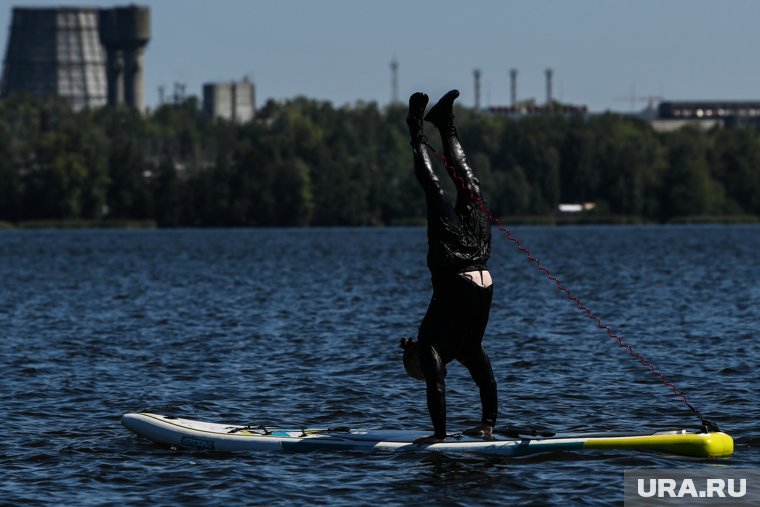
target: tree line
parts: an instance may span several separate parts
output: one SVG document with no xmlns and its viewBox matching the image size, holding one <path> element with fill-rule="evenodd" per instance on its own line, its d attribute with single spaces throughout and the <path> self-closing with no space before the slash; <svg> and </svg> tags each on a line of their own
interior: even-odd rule
<svg viewBox="0 0 760 507">
<path fill-rule="evenodd" d="M 74 112 L 61 102 L 14 95 L 0 100 L 0 221 L 15 223 L 38 220 L 146 220 L 162 226 L 294 226 L 421 224 L 424 217 L 424 199 L 414 178 L 403 104 L 381 108 L 373 102 L 336 107 L 330 103 L 301 97 L 286 101 L 268 101 L 254 121 L 241 125 L 211 119 L 202 113 L 195 97 L 142 114 L 127 108 L 104 108 Z M 589 217 L 634 217 L 658 223 L 689 216 L 760 216 L 760 133 L 753 127 L 700 130 L 687 128 L 667 133 L 656 133 L 647 122 L 611 113 L 590 116 L 547 114 L 513 118 L 458 108 L 456 112 L 459 136 L 482 183 L 486 201 L 498 217 L 553 216 L 559 203 L 594 202 L 596 207 Z M 430 130 L 430 143 L 440 149 L 440 139 Z"/>
</svg>

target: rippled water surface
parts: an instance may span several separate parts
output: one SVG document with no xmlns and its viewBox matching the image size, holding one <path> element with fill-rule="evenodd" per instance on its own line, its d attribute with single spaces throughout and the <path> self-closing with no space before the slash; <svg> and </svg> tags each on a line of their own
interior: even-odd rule
<svg viewBox="0 0 760 507">
<path fill-rule="evenodd" d="M 621 504 L 623 469 L 729 466 L 758 469 L 760 331 L 760 226 L 651 227 L 516 228 L 515 235 L 598 315 L 676 383 L 694 405 L 736 439 L 735 455 L 728 460 L 707 460 L 637 452 L 582 452 L 509 459 L 464 455 L 340 452 L 215 454 L 164 449 L 137 438 L 118 423 L 123 412 L 150 411 L 221 422 L 429 429 L 423 385 L 405 377 L 397 348 L 399 337 L 413 335 L 431 297 L 423 228 L 104 231 L 8 231 L 0 233 L 0 387 L 0 408 L 5 430 L 0 445 L 0 499 L 11 504 L 112 504 L 195 505 L 291 504 L 343 505 L 456 504 Z M 497 285 L 485 342 L 499 383 L 500 423 L 539 424 L 560 431 L 650 431 L 699 425 L 686 406 L 585 317 L 504 238 L 495 233 L 491 268 Z M 450 430 L 460 429 L 480 418 L 477 392 L 463 367 L 451 365 L 447 380 Z"/>
</svg>

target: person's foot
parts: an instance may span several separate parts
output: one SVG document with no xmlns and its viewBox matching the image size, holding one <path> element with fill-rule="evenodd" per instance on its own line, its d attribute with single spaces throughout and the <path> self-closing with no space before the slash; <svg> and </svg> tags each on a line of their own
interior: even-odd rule
<svg viewBox="0 0 760 507">
<path fill-rule="evenodd" d="M 423 130 L 423 119 L 426 107 L 429 99 L 427 95 L 420 92 L 416 92 L 409 97 L 409 110 L 406 120 L 413 143 L 425 142 L 425 138 Z"/>
<path fill-rule="evenodd" d="M 487 424 L 481 424 L 475 427 L 462 431 L 465 435 L 473 437 L 478 437 L 486 439 L 492 439 L 493 427 Z"/>
<path fill-rule="evenodd" d="M 416 438 L 412 443 L 418 446 L 426 445 L 430 445 L 443 442 L 445 440 L 434 435 L 429 436 Z"/>
<path fill-rule="evenodd" d="M 439 130 L 444 131 L 455 128 L 453 126 L 454 115 L 453 112 L 453 101 L 460 96 L 459 90 L 451 90 L 444 95 L 430 110 L 424 119 L 429 122 L 433 123 Z"/>
</svg>

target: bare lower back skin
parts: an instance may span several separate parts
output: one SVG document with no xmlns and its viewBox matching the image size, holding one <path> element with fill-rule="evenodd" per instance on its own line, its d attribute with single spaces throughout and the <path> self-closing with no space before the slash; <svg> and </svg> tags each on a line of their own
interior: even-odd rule
<svg viewBox="0 0 760 507">
<path fill-rule="evenodd" d="M 477 285 L 484 288 L 489 288 L 492 284 L 492 278 L 488 270 L 474 270 L 461 273 L 461 277 L 462 276 L 468 279 Z"/>
</svg>

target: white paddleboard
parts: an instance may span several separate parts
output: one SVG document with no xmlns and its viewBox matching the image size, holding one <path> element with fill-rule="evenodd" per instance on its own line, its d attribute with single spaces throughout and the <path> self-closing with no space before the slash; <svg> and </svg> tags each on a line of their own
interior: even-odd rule
<svg viewBox="0 0 760 507">
<path fill-rule="evenodd" d="M 468 452 L 504 456 L 523 456 L 544 452 L 577 451 L 587 449 L 644 449 L 684 455 L 704 457 L 725 457 L 733 453 L 733 439 L 724 433 L 696 433 L 680 430 L 641 435 L 560 435 L 548 438 L 538 437 L 513 438 L 496 435 L 491 439 L 469 437 L 461 434 L 451 434 L 444 442 L 420 446 L 413 443 L 416 438 L 431 434 L 423 431 L 389 430 L 368 430 L 343 428 L 327 429 L 304 429 L 233 425 L 200 421 L 147 413 L 129 413 L 122 417 L 122 424 L 138 435 L 156 443 L 190 449 L 221 452 L 283 450 L 298 451 L 331 450 L 435 451 L 440 452 Z"/>
</svg>

